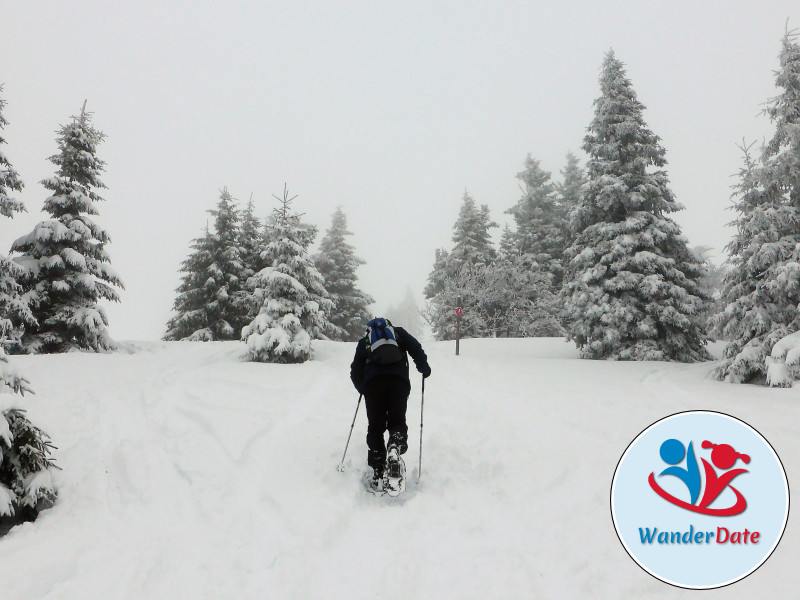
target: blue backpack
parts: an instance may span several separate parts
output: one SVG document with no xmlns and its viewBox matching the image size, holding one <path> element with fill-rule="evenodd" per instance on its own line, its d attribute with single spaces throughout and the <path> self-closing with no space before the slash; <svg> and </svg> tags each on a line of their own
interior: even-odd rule
<svg viewBox="0 0 800 600">
<path fill-rule="evenodd" d="M 396 337 L 394 329 L 390 321 L 382 318 L 377 318 L 368 322 L 366 340 L 368 357 L 368 361 L 380 365 L 386 365 L 393 364 L 405 360 L 405 353 L 399 346 Z"/>
</svg>

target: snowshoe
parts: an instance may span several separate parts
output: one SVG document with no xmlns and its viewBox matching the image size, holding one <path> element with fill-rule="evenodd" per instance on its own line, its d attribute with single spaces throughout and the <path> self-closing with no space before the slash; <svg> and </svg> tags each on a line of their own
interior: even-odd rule
<svg viewBox="0 0 800 600">
<path fill-rule="evenodd" d="M 386 493 L 385 484 L 385 477 L 384 473 L 374 470 L 372 474 L 366 473 L 365 472 L 363 480 L 365 488 L 367 491 L 375 495 L 383 495 Z"/>
<path fill-rule="evenodd" d="M 389 446 L 387 453 L 387 467 L 384 482 L 384 488 L 386 493 L 391 496 L 397 496 L 405 491 L 405 479 L 406 469 L 405 464 L 401 456 L 397 445 L 393 444 Z"/>
</svg>

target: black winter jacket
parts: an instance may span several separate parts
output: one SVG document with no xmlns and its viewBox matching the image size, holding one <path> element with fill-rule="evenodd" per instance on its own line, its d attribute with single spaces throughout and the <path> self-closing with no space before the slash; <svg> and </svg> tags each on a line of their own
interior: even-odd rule
<svg viewBox="0 0 800 600">
<path fill-rule="evenodd" d="M 427 357 L 420 344 L 414 337 L 401 327 L 394 326 L 394 331 L 399 348 L 404 351 L 404 360 L 388 365 L 377 365 L 368 360 L 367 337 L 361 338 L 358 342 L 353 362 L 351 363 L 350 377 L 357 391 L 363 394 L 366 383 L 376 376 L 384 376 L 400 378 L 410 383 L 409 373 L 408 354 L 410 354 L 418 371 L 425 377 L 430 376 L 431 370 L 427 361 Z"/>
</svg>

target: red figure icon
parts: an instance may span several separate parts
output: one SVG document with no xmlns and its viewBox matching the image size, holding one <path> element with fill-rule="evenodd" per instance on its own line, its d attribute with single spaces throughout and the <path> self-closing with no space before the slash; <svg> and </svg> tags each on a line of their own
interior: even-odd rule
<svg viewBox="0 0 800 600">
<path fill-rule="evenodd" d="M 704 467 L 706 478 L 705 491 L 699 506 L 704 508 L 711 504 L 736 476 L 749 471 L 745 469 L 736 469 L 726 472 L 719 476 L 714 469 L 705 459 L 701 459 Z M 739 458 L 747 465 L 750 461 L 750 457 L 746 454 L 737 453 L 729 444 L 714 444 L 706 439 L 701 446 L 705 449 L 713 448 L 711 455 L 712 464 L 720 469 L 730 469 Z M 731 514 L 738 514 L 746 508 L 746 501 L 739 491 L 730 485 L 731 490 L 736 494 L 737 501 L 732 510 L 736 510 Z"/>
</svg>

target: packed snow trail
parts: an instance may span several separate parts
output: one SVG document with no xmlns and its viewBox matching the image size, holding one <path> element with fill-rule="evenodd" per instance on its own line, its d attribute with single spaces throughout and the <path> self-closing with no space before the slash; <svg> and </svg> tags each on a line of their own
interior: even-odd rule
<svg viewBox="0 0 800 600">
<path fill-rule="evenodd" d="M 578 360 L 573 346 L 558 339 L 462 340 L 460 357 L 454 357 L 452 343 L 426 343 L 433 374 L 426 382 L 423 478 L 417 485 L 420 378 L 414 373 L 408 411 L 409 439 L 407 492 L 396 499 L 366 494 L 359 479 L 366 468 L 366 417 L 361 406 L 343 473 L 336 472 L 358 397 L 348 378 L 354 345 L 315 341 L 315 359 L 299 366 L 244 363 L 242 343 L 128 343 L 120 353 L 14 357 L 15 364 L 31 381 L 37 395 L 15 400 L 56 442 L 61 484 L 59 504 L 34 523 L 15 528 L 0 541 L 0 587 L 2 600 L 81 599 L 440 598 L 684 598 L 693 594 L 652 579 L 632 562 L 615 536 L 609 512 L 609 489 L 616 463 L 633 436 L 656 419 L 684 409 L 722 410 L 748 421 L 770 440 L 783 459 L 790 481 L 800 465 L 800 389 L 781 390 L 724 384 L 708 379 L 711 364 L 623 363 Z M 800 557 L 800 538 L 791 521 L 775 554 L 753 575 L 730 587 L 705 593 L 711 598 L 792 597 L 797 584 L 793 566 Z"/>
</svg>

